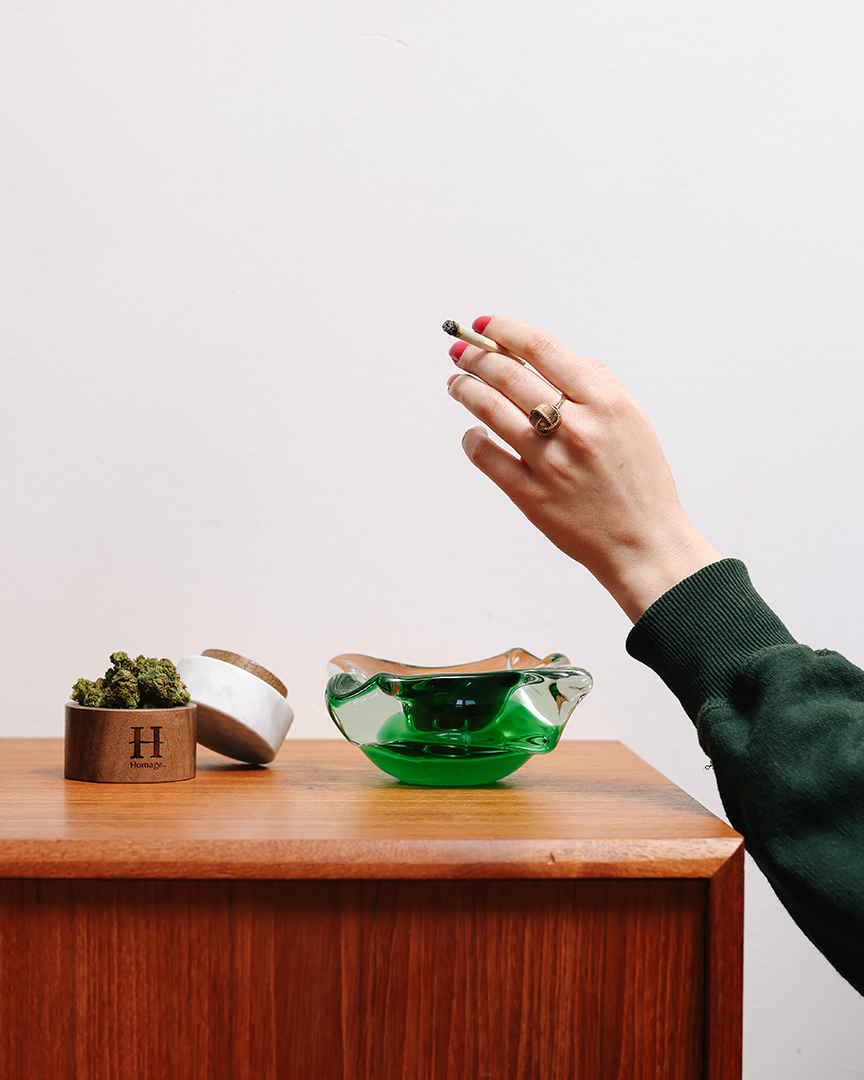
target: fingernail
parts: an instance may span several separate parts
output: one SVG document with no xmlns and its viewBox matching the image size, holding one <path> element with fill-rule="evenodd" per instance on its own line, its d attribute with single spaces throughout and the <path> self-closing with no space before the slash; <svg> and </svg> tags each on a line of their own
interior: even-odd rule
<svg viewBox="0 0 864 1080">
<path fill-rule="evenodd" d="M 453 375 L 448 379 L 447 384 L 447 389 L 449 393 L 453 383 L 460 377 L 461 373 L 458 373 Z"/>
<path fill-rule="evenodd" d="M 481 316 L 474 320 L 471 327 L 478 333 L 483 333 L 491 320 L 492 316 Z"/>
<path fill-rule="evenodd" d="M 453 343 L 449 350 L 449 354 L 454 361 L 454 362 L 458 362 L 467 347 L 467 343 L 460 340 Z"/>
</svg>

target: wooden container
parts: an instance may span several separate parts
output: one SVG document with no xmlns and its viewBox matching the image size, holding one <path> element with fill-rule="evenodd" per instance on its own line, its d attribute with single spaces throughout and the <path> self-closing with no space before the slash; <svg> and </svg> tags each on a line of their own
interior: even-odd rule
<svg viewBox="0 0 864 1080">
<path fill-rule="evenodd" d="M 117 709 L 88 707 L 69 701 L 65 707 L 65 776 L 70 779 L 106 783 L 157 783 L 192 779 L 196 772 L 196 707 L 194 703 L 167 709 Z"/>
</svg>

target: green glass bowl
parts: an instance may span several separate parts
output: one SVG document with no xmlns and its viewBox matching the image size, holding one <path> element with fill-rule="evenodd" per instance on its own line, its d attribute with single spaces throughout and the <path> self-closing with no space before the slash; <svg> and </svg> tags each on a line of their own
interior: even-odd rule
<svg viewBox="0 0 864 1080">
<path fill-rule="evenodd" d="M 414 667 L 356 654 L 343 654 L 330 660 L 326 697 L 328 712 L 345 737 L 360 748 L 376 766 L 405 783 L 428 786 L 474 786 L 492 783 L 514 772 L 534 754 L 553 751 L 574 708 L 590 690 L 594 681 L 587 671 L 571 666 L 565 655 L 553 654 L 542 660 L 519 648 L 492 658 L 456 667 L 432 669 Z"/>
</svg>

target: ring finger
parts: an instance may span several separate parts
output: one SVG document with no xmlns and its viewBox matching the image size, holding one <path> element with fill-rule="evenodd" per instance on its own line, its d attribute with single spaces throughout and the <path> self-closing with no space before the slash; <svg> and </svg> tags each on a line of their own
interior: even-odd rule
<svg viewBox="0 0 864 1080">
<path fill-rule="evenodd" d="M 448 392 L 482 422 L 498 435 L 523 458 L 531 456 L 531 440 L 541 442 L 526 413 L 503 394 L 476 377 L 465 373 L 460 373 L 451 377 L 448 383 Z"/>
</svg>

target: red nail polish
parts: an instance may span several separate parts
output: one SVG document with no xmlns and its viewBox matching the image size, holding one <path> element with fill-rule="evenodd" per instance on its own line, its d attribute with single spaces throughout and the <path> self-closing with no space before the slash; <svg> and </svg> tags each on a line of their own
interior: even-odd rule
<svg viewBox="0 0 864 1080">
<path fill-rule="evenodd" d="M 458 339 L 450 348 L 449 353 L 454 362 L 458 362 L 467 347 L 467 343 Z"/>
<path fill-rule="evenodd" d="M 491 320 L 492 316 L 481 316 L 474 320 L 471 327 L 478 333 L 483 333 Z"/>
<path fill-rule="evenodd" d="M 462 373 L 458 373 L 453 375 L 448 379 L 447 384 L 447 388 L 449 392 L 449 390 L 455 380 L 459 378 Z"/>
</svg>

